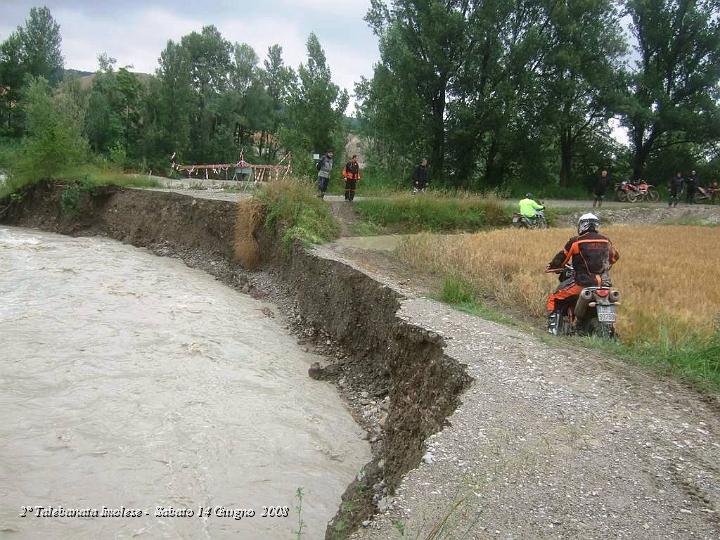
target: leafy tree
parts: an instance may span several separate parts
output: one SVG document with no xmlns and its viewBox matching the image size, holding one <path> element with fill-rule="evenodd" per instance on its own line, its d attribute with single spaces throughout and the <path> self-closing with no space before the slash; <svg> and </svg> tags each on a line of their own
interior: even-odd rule
<svg viewBox="0 0 720 540">
<path fill-rule="evenodd" d="M 260 155 L 264 147 L 266 156 L 272 160 L 276 160 L 279 147 L 277 135 L 285 121 L 287 106 L 291 90 L 296 81 L 296 76 L 292 68 L 285 66 L 282 56 L 282 47 L 274 45 L 268 48 L 267 57 L 264 62 L 264 70 L 262 74 L 265 89 L 269 99 L 266 128 L 261 132 L 260 149 Z"/>
<path fill-rule="evenodd" d="M 40 76 L 55 84 L 62 76 L 63 60 L 60 47 L 61 43 L 60 28 L 53 18 L 49 9 L 45 7 L 39 8 L 33 7 L 24 26 L 19 26 L 0 46 L 0 86 L 4 88 L 0 92 L 0 110 L 5 128 L 11 135 L 20 135 L 22 131 L 21 107 L 17 107 L 22 91 L 26 76 Z"/>
<path fill-rule="evenodd" d="M 691 143 L 702 144 L 720 137 L 720 112 L 718 108 L 718 83 L 720 79 L 720 22 L 718 15 L 720 4 L 717 0 L 627 0 L 626 9 L 632 20 L 632 31 L 637 41 L 637 51 L 640 57 L 634 70 L 630 71 L 630 82 L 627 99 L 622 111 L 624 125 L 628 127 L 634 154 L 632 160 L 634 178 L 643 177 L 648 160 L 662 150 L 673 146 Z"/>
<path fill-rule="evenodd" d="M 383 109 L 396 112 L 395 120 L 400 121 L 403 116 L 414 124 L 414 129 L 420 148 L 429 154 L 430 164 L 436 172 L 443 173 L 446 145 L 445 126 L 448 94 L 453 76 L 461 69 L 464 62 L 470 55 L 467 30 L 474 13 L 474 3 L 456 0 L 395 0 L 390 7 L 381 0 L 372 0 L 366 19 L 379 39 L 382 68 L 375 72 L 381 76 L 374 94 L 380 99 L 375 103 L 376 113 L 382 114 Z M 380 97 L 384 91 L 389 91 L 388 100 Z"/>
<path fill-rule="evenodd" d="M 297 85 L 291 88 L 288 107 L 287 128 L 284 133 L 284 141 L 287 148 L 298 150 L 303 155 L 311 151 L 324 152 L 344 143 L 343 122 L 344 114 L 350 98 L 345 90 L 341 90 L 331 79 L 331 72 L 326 60 L 325 54 L 315 34 L 310 34 L 307 43 L 307 64 L 301 64 L 298 71 L 299 80 Z"/>
<path fill-rule="evenodd" d="M 62 72 L 64 63 L 61 51 L 61 41 L 60 28 L 47 7 L 32 7 L 24 27 L 19 27 L 17 31 L 22 43 L 23 55 L 22 61 L 26 72 L 34 76 L 42 76 L 51 82 L 55 82 L 62 78 Z"/>
<path fill-rule="evenodd" d="M 548 21 L 551 29 L 542 56 L 538 85 L 543 108 L 539 121 L 553 126 L 557 133 L 560 153 L 560 165 L 559 178 L 561 186 L 569 186 L 572 175 L 572 162 L 580 139 L 590 131 L 605 129 L 617 103 L 620 87 L 619 60 L 625 49 L 618 13 L 611 0 L 567 0 L 563 2 L 554 2 L 548 5 Z"/>
<path fill-rule="evenodd" d="M 22 102 L 26 120 L 26 136 L 23 142 L 21 154 L 16 173 L 21 179 L 40 178 L 51 178 L 68 169 L 84 162 L 87 156 L 87 142 L 82 136 L 76 121 L 66 116 L 67 114 L 51 94 L 48 82 L 41 77 L 31 79 L 25 89 Z"/>
<path fill-rule="evenodd" d="M 115 156 L 131 154 L 134 158 L 138 156 L 137 143 L 140 136 L 140 128 L 142 105 L 143 87 L 137 76 L 124 67 L 114 72 L 115 59 L 103 54 L 98 57 L 99 70 L 94 77 L 88 104 L 86 122 L 86 131 L 92 147 L 96 152 L 107 154 L 111 149 L 115 149 Z"/>
</svg>

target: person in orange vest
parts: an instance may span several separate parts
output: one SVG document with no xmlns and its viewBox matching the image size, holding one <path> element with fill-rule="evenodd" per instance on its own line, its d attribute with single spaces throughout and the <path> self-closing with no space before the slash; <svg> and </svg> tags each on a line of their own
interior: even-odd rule
<svg viewBox="0 0 720 540">
<path fill-rule="evenodd" d="M 345 201 L 352 202 L 354 198 L 357 182 L 361 177 L 358 163 L 356 155 L 352 155 L 351 159 L 345 166 L 343 172 L 343 176 L 345 179 Z"/>
</svg>

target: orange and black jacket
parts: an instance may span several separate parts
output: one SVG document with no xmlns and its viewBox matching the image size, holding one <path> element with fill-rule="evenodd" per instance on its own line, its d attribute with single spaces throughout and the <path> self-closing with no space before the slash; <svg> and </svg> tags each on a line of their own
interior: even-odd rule
<svg viewBox="0 0 720 540">
<path fill-rule="evenodd" d="M 360 178 L 359 164 L 356 162 L 354 163 L 351 161 L 346 164 L 343 174 L 346 180 L 359 180 Z"/>
<path fill-rule="evenodd" d="M 575 271 L 575 282 L 583 286 L 600 286 L 602 277 L 619 258 L 619 254 L 608 238 L 597 232 L 590 231 L 580 236 L 571 238 L 567 243 L 562 251 L 557 254 L 550 263 L 550 268 L 562 268 L 571 261 Z"/>
</svg>

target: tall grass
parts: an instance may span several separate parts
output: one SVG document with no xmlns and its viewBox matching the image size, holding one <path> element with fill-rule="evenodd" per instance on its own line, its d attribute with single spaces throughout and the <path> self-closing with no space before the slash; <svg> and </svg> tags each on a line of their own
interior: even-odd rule
<svg viewBox="0 0 720 540">
<path fill-rule="evenodd" d="M 615 226 L 604 229 L 622 255 L 612 272 L 614 285 L 623 294 L 618 326 L 624 352 L 645 363 L 652 363 L 700 380 L 713 379 L 720 383 L 720 291 L 717 270 L 720 266 L 720 238 L 712 228 L 656 225 L 652 226 Z M 399 247 L 399 256 L 413 267 L 445 275 L 445 296 L 454 297 L 454 303 L 468 304 L 468 295 L 473 294 L 480 300 L 490 297 L 496 304 L 514 309 L 521 309 L 533 316 L 542 317 L 547 296 L 557 285 L 556 276 L 543 274 L 544 267 L 574 231 L 567 229 L 528 231 L 504 229 L 473 234 L 446 236 L 423 234 L 407 238 Z"/>
<path fill-rule="evenodd" d="M 260 263 L 260 248 L 255 235 L 257 231 L 264 221 L 265 211 L 264 205 L 257 199 L 239 199 L 237 206 L 237 212 L 235 225 L 233 246 L 235 259 L 240 262 L 243 267 L 250 270 L 256 269 Z"/>
<path fill-rule="evenodd" d="M 659 226 L 613 226 L 604 230 L 620 252 L 621 257 L 612 272 L 614 284 L 624 294 L 619 329 L 626 341 L 649 340 L 658 342 L 664 338 L 675 344 L 692 335 L 709 336 L 714 330 L 715 319 L 720 313 L 720 288 L 717 283 L 717 269 L 720 265 L 720 238 L 711 228 Z M 543 314 L 546 296 L 557 284 L 556 276 L 543 274 L 544 267 L 573 233 L 571 229 L 553 229 L 534 231 L 504 229 L 467 235 L 441 236 L 424 234 L 406 239 L 399 249 L 401 257 L 413 265 L 447 275 L 461 276 L 480 293 L 510 307 L 521 307 L 537 317 Z"/>
<path fill-rule="evenodd" d="M 403 232 L 431 231 L 435 232 L 460 231 L 473 231 L 481 228 L 509 224 L 512 211 L 502 202 L 494 196 L 472 195 L 467 193 L 453 194 L 424 193 L 415 195 L 407 194 L 381 199 L 366 199 L 355 202 L 355 209 L 365 221 L 373 225 Z"/>
<path fill-rule="evenodd" d="M 280 232 L 283 241 L 286 246 L 297 240 L 309 244 L 316 244 L 325 242 L 335 239 L 339 235 L 340 227 L 327 204 L 316 196 L 316 191 L 313 183 L 298 179 L 288 178 L 267 183 L 257 194 L 257 198 L 265 208 L 265 219 L 266 227 Z"/>
</svg>

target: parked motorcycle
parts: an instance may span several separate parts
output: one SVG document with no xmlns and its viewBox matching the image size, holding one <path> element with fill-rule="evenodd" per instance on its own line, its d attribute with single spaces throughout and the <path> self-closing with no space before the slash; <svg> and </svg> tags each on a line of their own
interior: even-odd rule
<svg viewBox="0 0 720 540">
<path fill-rule="evenodd" d="M 615 185 L 615 191 L 617 200 L 624 202 L 632 202 L 645 201 L 656 202 L 660 200 L 660 196 L 654 185 L 652 185 L 642 180 L 636 183 L 625 181 Z"/>
<path fill-rule="evenodd" d="M 549 227 L 543 210 L 539 210 L 536 214 L 535 218 L 531 219 L 526 217 L 519 213 L 515 212 L 513 214 L 512 222 L 514 227 L 518 228 L 537 229 L 545 229 Z"/>
<path fill-rule="evenodd" d="M 720 200 L 720 189 L 711 187 L 713 186 L 708 187 L 698 186 L 696 189 L 694 196 L 694 202 L 697 203 L 714 204 L 716 200 Z"/>
<path fill-rule="evenodd" d="M 559 308 L 560 316 L 553 333 L 557 335 L 588 335 L 611 339 L 616 338 L 615 324 L 617 316 L 617 307 L 620 303 L 620 293 L 609 286 L 604 285 L 595 287 L 585 287 L 576 298 L 572 297 L 562 302 Z M 548 269 L 546 273 L 560 273 L 559 278 L 561 282 L 575 277 L 572 265 L 568 265 L 563 269 Z"/>
</svg>

